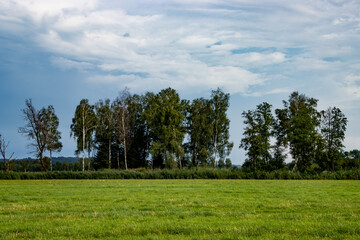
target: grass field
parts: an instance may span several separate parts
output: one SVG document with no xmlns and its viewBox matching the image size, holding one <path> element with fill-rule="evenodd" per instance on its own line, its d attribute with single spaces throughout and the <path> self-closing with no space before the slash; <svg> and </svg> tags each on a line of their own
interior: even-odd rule
<svg viewBox="0 0 360 240">
<path fill-rule="evenodd" d="M 360 181 L 323 181 L 249 180 L 58 180 L 14 181 L 0 181 L 0 239 L 7 239 L 360 239 Z"/>
</svg>

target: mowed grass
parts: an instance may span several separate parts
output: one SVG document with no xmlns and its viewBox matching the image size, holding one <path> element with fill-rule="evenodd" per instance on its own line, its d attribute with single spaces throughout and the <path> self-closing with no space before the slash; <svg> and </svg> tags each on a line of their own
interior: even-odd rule
<svg viewBox="0 0 360 240">
<path fill-rule="evenodd" d="M 7 239 L 360 239 L 360 181 L 341 181 L 297 180 L 293 181 L 279 180 L 50 180 L 14 181 L 0 181 L 0 239 Z"/>
</svg>

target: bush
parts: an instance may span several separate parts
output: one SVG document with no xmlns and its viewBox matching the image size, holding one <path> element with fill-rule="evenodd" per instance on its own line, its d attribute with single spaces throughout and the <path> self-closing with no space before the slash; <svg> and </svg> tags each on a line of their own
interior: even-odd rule
<svg viewBox="0 0 360 240">
<path fill-rule="evenodd" d="M 261 171 L 247 171 L 236 169 L 225 169 L 203 168 L 188 168 L 184 169 L 160 169 L 150 170 L 146 169 L 122 170 L 110 170 L 88 171 L 84 172 L 74 171 L 35 172 L 8 172 L 0 171 L 0 179 L 83 179 L 340 179 L 347 179 L 360 180 L 360 169 L 342 170 L 335 172 L 324 171 L 319 173 L 314 171 L 298 172 L 293 172 L 286 169 L 276 170 L 271 172 Z"/>
</svg>

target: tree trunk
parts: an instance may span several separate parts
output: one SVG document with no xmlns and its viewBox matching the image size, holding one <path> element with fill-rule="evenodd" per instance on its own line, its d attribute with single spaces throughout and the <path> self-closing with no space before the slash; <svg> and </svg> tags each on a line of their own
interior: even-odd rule
<svg viewBox="0 0 360 240">
<path fill-rule="evenodd" d="M 82 170 L 84 173 L 85 169 L 85 131 L 83 128 L 83 147 L 82 152 L 83 150 L 82 165 Z"/>
<path fill-rule="evenodd" d="M 40 162 L 43 169 L 43 171 L 47 172 L 46 163 L 45 163 L 43 158 L 43 154 L 42 150 L 39 154 Z"/>
<path fill-rule="evenodd" d="M 117 159 L 118 169 L 120 169 L 120 162 L 119 151 L 118 149 L 117 155 Z"/>
<path fill-rule="evenodd" d="M 89 147 L 88 156 L 88 171 L 90 171 L 91 163 L 91 151 Z"/>
<path fill-rule="evenodd" d="M 214 145 L 214 149 L 215 153 L 214 160 L 214 168 L 216 168 L 217 153 L 217 145 L 215 140 Z"/>
<path fill-rule="evenodd" d="M 125 169 L 128 170 L 127 161 L 127 151 L 126 136 L 127 132 L 126 134 L 125 121 L 125 110 L 123 106 L 122 113 L 123 111 L 122 117 L 122 121 L 123 135 L 124 151 L 124 157 L 125 165 Z"/>
<path fill-rule="evenodd" d="M 111 169 L 111 139 L 109 139 L 109 144 L 108 145 L 109 149 L 108 152 L 109 156 L 108 161 L 109 169 Z"/>
<path fill-rule="evenodd" d="M 82 124 L 83 125 L 82 136 L 83 134 L 82 139 L 83 145 L 82 143 L 83 150 L 82 148 L 83 152 L 82 166 L 82 170 L 84 173 L 85 169 L 85 134 L 86 136 L 85 129 L 85 122 L 84 109 L 83 112 L 83 117 L 82 115 L 83 119 Z"/>
<path fill-rule="evenodd" d="M 293 171 L 296 171 L 297 169 L 298 158 L 299 157 L 295 156 L 295 164 L 293 168 Z"/>
<path fill-rule="evenodd" d="M 49 150 L 50 154 L 50 171 L 52 172 L 53 171 L 52 160 L 52 152 L 53 151 Z"/>
</svg>

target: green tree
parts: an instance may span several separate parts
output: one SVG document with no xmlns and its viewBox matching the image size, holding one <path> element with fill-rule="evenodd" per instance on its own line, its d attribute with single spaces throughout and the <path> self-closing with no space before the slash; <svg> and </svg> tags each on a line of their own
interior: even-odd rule
<svg viewBox="0 0 360 240">
<path fill-rule="evenodd" d="M 272 159 L 270 151 L 271 149 L 270 139 L 273 134 L 272 127 L 274 124 L 274 119 L 271 112 L 271 105 L 265 102 L 257 106 L 256 110 L 250 110 L 246 112 L 244 111 L 242 114 L 245 119 L 244 122 L 245 126 L 243 135 L 244 136 L 241 141 L 240 147 L 245 149 L 247 152 L 248 159 L 254 170 L 268 168 L 269 170 L 271 159 Z"/>
<path fill-rule="evenodd" d="M 197 166 L 199 165 L 206 166 L 211 154 L 211 150 L 212 144 L 210 136 L 211 136 L 211 127 L 210 129 L 211 122 L 209 117 L 210 111 L 210 101 L 206 99 L 200 98 L 199 99 L 195 99 L 189 107 L 187 121 L 187 128 L 189 136 L 189 141 L 186 145 L 187 149 L 191 154 L 191 158 L 193 166 Z"/>
<path fill-rule="evenodd" d="M 344 146 L 343 142 L 345 138 L 345 134 L 347 123 L 347 119 L 344 115 L 339 108 L 333 107 L 321 112 L 321 131 L 323 138 L 325 142 L 325 151 L 327 158 L 329 161 L 331 170 L 334 171 L 335 169 L 335 164 L 339 159 Z"/>
<path fill-rule="evenodd" d="M 132 142 L 128 151 L 129 165 L 130 168 L 147 167 L 148 163 L 147 159 L 149 154 L 149 150 L 151 143 L 150 130 L 149 125 L 146 119 L 145 111 L 148 107 L 149 102 L 148 99 L 151 99 L 153 95 L 152 93 L 148 93 L 145 95 L 139 95 L 135 94 L 130 96 L 128 108 L 129 119 L 130 129 L 130 134 L 132 138 Z"/>
<path fill-rule="evenodd" d="M 71 129 L 71 134 L 77 141 L 77 148 L 76 152 L 78 153 L 82 150 L 82 171 L 86 170 L 85 169 L 85 148 L 88 147 L 89 158 L 90 160 L 90 155 L 92 140 L 92 136 L 96 128 L 97 124 L 97 119 L 94 110 L 94 106 L 89 104 L 88 99 L 82 99 L 77 107 L 70 127 Z"/>
<path fill-rule="evenodd" d="M 130 118 L 129 113 L 128 111 L 131 97 L 129 92 L 127 88 L 124 89 L 124 90 L 119 93 L 119 95 L 115 100 L 112 105 L 112 107 L 114 114 L 114 129 L 116 132 L 115 136 L 116 135 L 119 141 L 122 145 L 123 146 L 125 169 L 127 170 L 128 169 L 128 165 L 127 158 L 128 150 L 131 144 L 131 139 Z M 118 169 L 120 166 L 120 164 L 118 159 Z"/>
<path fill-rule="evenodd" d="M 107 157 L 107 165 L 109 169 L 112 167 L 112 144 L 114 137 L 114 124 L 115 122 L 113 110 L 109 99 L 99 100 L 95 105 L 96 114 L 98 122 L 95 132 L 97 133 L 95 134 L 98 150 L 97 159 L 99 163 L 106 159 L 102 159 Z M 101 163 L 98 167 L 104 167 Z M 107 153 L 105 152 L 105 148 L 107 149 Z"/>
<path fill-rule="evenodd" d="M 46 149 L 49 151 L 50 155 L 49 162 L 50 160 L 50 168 L 51 172 L 53 170 L 52 161 L 52 152 L 60 152 L 62 148 L 62 144 L 60 141 L 61 137 L 61 133 L 58 131 L 59 121 L 58 117 L 56 116 L 54 107 L 51 104 L 47 109 L 43 108 L 40 112 L 41 116 L 42 115 L 46 122 L 47 128 L 47 145 Z"/>
<path fill-rule="evenodd" d="M 185 132 L 184 120 L 185 120 L 186 101 L 181 100 L 177 92 L 174 89 L 168 88 L 161 91 L 156 95 L 149 99 L 149 105 L 146 110 L 146 115 L 147 121 L 150 127 L 150 131 L 152 139 L 152 144 L 150 148 L 150 152 L 153 157 L 153 161 L 157 159 L 161 161 L 167 168 L 172 168 L 176 167 L 176 159 L 180 168 L 182 167 L 182 159 L 184 155 L 184 151 L 182 144 L 184 138 Z"/>
<path fill-rule="evenodd" d="M 213 90 L 211 95 L 210 104 L 210 113 L 209 111 L 210 122 L 209 126 L 210 130 L 210 134 L 209 136 L 211 140 L 212 144 L 212 151 L 214 155 L 213 163 L 214 169 L 217 164 L 217 159 L 219 155 L 222 159 L 229 155 L 233 147 L 233 143 L 229 141 L 229 131 L 230 121 L 227 117 L 226 113 L 228 109 L 229 105 L 230 94 L 225 94 L 219 87 L 217 90 Z"/>
<path fill-rule="evenodd" d="M 47 171 L 46 162 L 43 158 L 43 154 L 47 147 L 48 141 L 49 143 L 48 136 L 49 136 L 48 131 L 48 126 L 46 116 L 46 114 L 40 114 L 46 110 L 37 111 L 33 105 L 31 99 L 27 99 L 25 102 L 26 107 L 21 110 L 24 116 L 24 120 L 26 121 L 26 126 L 18 128 L 20 133 L 28 137 L 32 141 L 29 145 L 29 147 L 34 149 L 34 151 L 39 159 L 42 167 L 43 171 Z"/>
<path fill-rule="evenodd" d="M 304 95 L 294 91 L 290 96 L 288 101 L 283 101 L 284 107 L 283 109 L 276 109 L 276 114 L 280 128 L 277 136 L 279 142 L 283 142 L 285 146 L 289 146 L 291 155 L 294 159 L 294 165 L 293 169 L 294 171 L 298 170 L 303 171 L 310 167 L 314 159 L 316 144 L 318 137 L 317 128 L 319 125 L 319 114 L 316 109 L 318 100 L 313 98 L 309 98 Z"/>
</svg>

